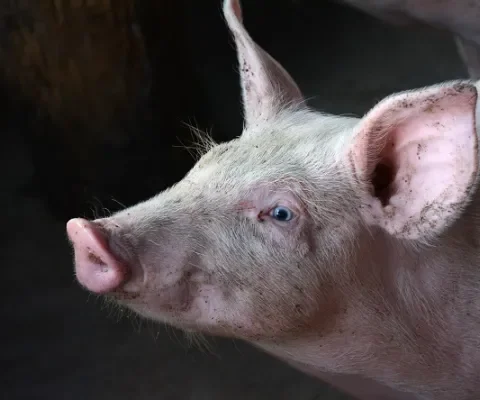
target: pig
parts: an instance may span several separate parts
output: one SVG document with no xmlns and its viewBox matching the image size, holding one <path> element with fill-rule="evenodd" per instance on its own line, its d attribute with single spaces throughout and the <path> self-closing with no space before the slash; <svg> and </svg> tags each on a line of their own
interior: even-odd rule
<svg viewBox="0 0 480 400">
<path fill-rule="evenodd" d="M 243 24 L 240 0 L 223 0 L 223 14 L 237 50 L 245 125 L 240 136 L 226 143 L 210 143 L 193 168 L 179 182 L 150 199 L 106 217 L 90 221 L 80 218 L 69 219 L 65 229 L 72 245 L 76 279 L 88 292 L 103 296 L 143 317 L 188 331 L 243 340 L 281 360 L 362 400 L 477 400 L 480 392 L 480 201 L 477 186 L 479 171 L 479 83 L 471 80 L 456 80 L 389 95 L 361 118 L 330 115 L 311 109 L 290 74 L 252 39 Z"/>
<path fill-rule="evenodd" d="M 399 26 L 412 26 L 418 23 L 423 23 L 447 30 L 454 34 L 454 39 L 460 56 L 467 68 L 470 78 L 476 80 L 480 79 L 480 1 L 476 0 L 335 0 L 336 2 L 346 4 L 369 14 L 387 23 Z"/>
</svg>

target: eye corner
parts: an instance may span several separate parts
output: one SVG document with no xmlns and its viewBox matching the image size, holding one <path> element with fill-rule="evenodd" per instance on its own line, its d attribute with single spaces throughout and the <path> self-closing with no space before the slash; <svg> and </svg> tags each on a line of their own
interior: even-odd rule
<svg viewBox="0 0 480 400">
<path fill-rule="evenodd" d="M 265 217 L 268 216 L 269 216 L 269 212 L 265 213 L 264 211 L 260 211 L 257 216 L 257 221 L 261 223 L 263 223 L 265 221 Z"/>
</svg>

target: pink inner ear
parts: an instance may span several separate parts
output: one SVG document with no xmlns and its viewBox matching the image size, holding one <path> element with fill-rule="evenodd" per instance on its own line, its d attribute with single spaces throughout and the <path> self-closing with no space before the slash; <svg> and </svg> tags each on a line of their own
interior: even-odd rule
<svg viewBox="0 0 480 400">
<path fill-rule="evenodd" d="M 467 190 L 471 180 L 472 166 L 476 164 L 475 156 L 476 152 L 472 152 L 472 142 L 475 131 L 473 115 L 465 113 L 461 103 L 444 113 L 423 112 L 419 117 L 399 125 L 383 150 L 382 159 L 391 162 L 392 170 L 394 177 L 390 190 L 390 204 L 394 206 L 400 206 L 408 201 L 411 213 L 419 213 L 426 202 L 435 198 L 456 198 L 458 190 Z"/>
<path fill-rule="evenodd" d="M 361 176 L 372 181 L 376 196 L 371 198 L 370 208 L 374 223 L 382 225 L 393 234 L 404 237 L 415 237 L 424 236 L 427 231 L 433 232 L 448 223 L 448 219 L 458 214 L 469 197 L 477 172 L 477 139 L 475 121 L 476 91 L 473 86 L 466 85 L 461 87 L 444 87 L 438 86 L 424 91 L 412 92 L 391 98 L 380 104 L 367 116 L 362 124 L 357 143 L 358 147 L 353 154 L 355 165 Z"/>
<path fill-rule="evenodd" d="M 226 2 L 231 4 L 231 6 L 232 10 L 239 21 L 239 22 L 243 22 L 243 17 L 241 7 L 239 1 L 240 0 L 234 0 L 232 1 Z"/>
</svg>

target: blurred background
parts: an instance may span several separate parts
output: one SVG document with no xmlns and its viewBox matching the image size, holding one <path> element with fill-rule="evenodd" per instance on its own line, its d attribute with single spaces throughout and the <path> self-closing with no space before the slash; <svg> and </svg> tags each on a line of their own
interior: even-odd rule
<svg viewBox="0 0 480 400">
<path fill-rule="evenodd" d="M 0 261 L 2 270 L 0 354 L 2 365 L 0 396 L 5 399 L 135 400 L 218 400 L 223 399 L 293 400 L 346 399 L 327 386 L 300 373 L 241 342 L 222 339 L 210 339 L 211 352 L 192 346 L 175 329 L 118 318 L 80 288 L 74 279 L 72 256 L 63 226 L 70 217 L 103 215 L 143 200 L 181 179 L 195 161 L 185 149 L 194 138 L 186 124 L 208 131 L 217 141 L 225 141 L 241 134 L 242 119 L 235 50 L 221 13 L 221 0 L 4 0 L 0 5 L 0 70 L 2 103 L 0 145 Z M 387 25 L 353 9 L 322 0 L 243 0 L 245 23 L 254 39 L 286 67 L 314 108 L 331 113 L 360 116 L 383 97 L 397 91 L 468 76 L 449 34 L 429 28 L 404 29 Z"/>
</svg>

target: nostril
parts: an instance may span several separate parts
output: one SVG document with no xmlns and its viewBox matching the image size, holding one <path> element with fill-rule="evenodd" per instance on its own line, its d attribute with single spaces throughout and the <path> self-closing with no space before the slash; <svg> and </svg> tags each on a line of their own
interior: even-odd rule
<svg viewBox="0 0 480 400">
<path fill-rule="evenodd" d="M 74 250 L 75 270 L 77 279 L 82 286 L 91 291 L 97 293 L 107 293 L 118 289 L 128 278 L 128 271 L 126 267 L 112 252 L 108 244 L 106 231 L 97 224 L 84 219 L 76 218 L 67 222 L 66 228 L 68 236 Z"/>
<path fill-rule="evenodd" d="M 88 257 L 91 262 L 100 265 L 106 265 L 98 256 L 92 253 L 89 253 Z"/>
</svg>

